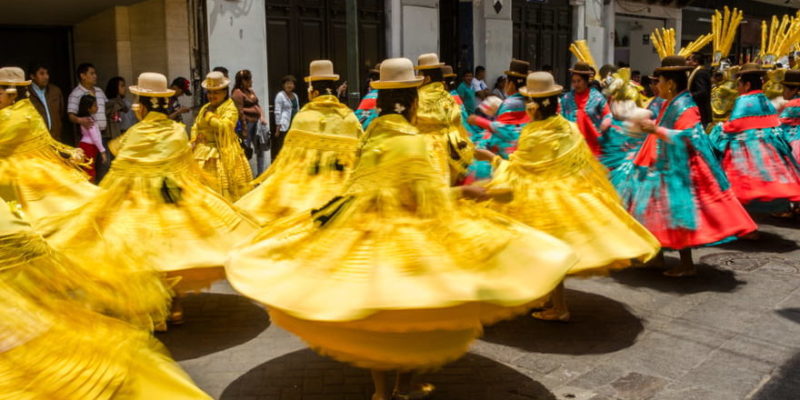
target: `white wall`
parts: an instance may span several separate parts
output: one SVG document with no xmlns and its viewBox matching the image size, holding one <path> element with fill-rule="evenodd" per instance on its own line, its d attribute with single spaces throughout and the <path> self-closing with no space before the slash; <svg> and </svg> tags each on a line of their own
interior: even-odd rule
<svg viewBox="0 0 800 400">
<path fill-rule="evenodd" d="M 385 0 L 386 22 L 387 58 L 404 57 L 411 59 L 415 64 L 419 55 L 432 52 L 439 53 L 439 5 L 438 0 Z"/>
<path fill-rule="evenodd" d="M 269 98 L 267 76 L 266 17 L 264 0 L 207 0 L 208 22 L 209 67 L 224 66 L 230 71 L 231 86 L 232 88 L 235 74 L 238 70 L 248 69 L 253 73 L 254 89 L 262 105 L 266 105 Z M 281 55 L 272 55 L 276 57 Z"/>
<path fill-rule="evenodd" d="M 487 72 L 486 82 L 491 88 L 497 77 L 504 74 L 508 68 L 513 57 L 513 38 L 512 1 L 503 1 L 504 6 L 499 13 L 494 10 L 492 1 L 485 0 L 473 3 L 473 28 L 474 60 L 475 66 L 481 65 L 485 67 Z"/>
</svg>

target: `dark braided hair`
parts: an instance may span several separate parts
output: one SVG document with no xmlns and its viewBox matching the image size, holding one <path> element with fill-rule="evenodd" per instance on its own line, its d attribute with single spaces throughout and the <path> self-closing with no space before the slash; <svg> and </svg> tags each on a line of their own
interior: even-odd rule
<svg viewBox="0 0 800 400">
<path fill-rule="evenodd" d="M 152 111 L 167 114 L 169 114 L 169 97 L 157 97 L 139 96 L 139 102 L 148 112 Z"/>
<path fill-rule="evenodd" d="M 443 73 L 441 69 L 442 68 L 433 68 L 431 69 L 424 69 L 420 71 L 422 75 L 422 76 L 430 78 L 430 82 L 444 82 Z"/>
<path fill-rule="evenodd" d="M 529 100 L 537 106 L 537 113 L 540 117 L 543 120 L 553 116 L 558 113 L 559 100 L 559 95 L 554 95 L 549 97 L 533 98 Z"/>
<path fill-rule="evenodd" d="M 406 118 L 409 121 L 413 120 L 412 107 L 417 101 L 418 97 L 418 91 L 416 87 L 411 88 L 393 89 L 383 89 L 378 91 L 378 96 L 376 106 L 380 111 L 380 116 L 392 114 L 399 114 Z M 395 111 L 396 105 L 401 105 L 406 109 L 401 113 Z"/>
<path fill-rule="evenodd" d="M 518 90 L 522 87 L 526 85 L 527 81 L 527 77 L 521 77 L 513 76 L 509 75 L 508 77 L 507 75 L 507 82 L 511 82 L 515 87 L 517 91 Z"/>
<path fill-rule="evenodd" d="M 336 95 L 336 89 L 337 91 L 336 83 L 338 82 L 331 80 L 317 80 L 309 83 L 313 91 L 317 91 L 321 95 Z"/>
<path fill-rule="evenodd" d="M 662 76 L 667 80 L 673 81 L 676 85 L 676 94 L 682 92 L 688 88 L 688 75 L 686 71 L 665 71 L 660 73 L 660 76 Z"/>
<path fill-rule="evenodd" d="M 739 80 L 743 83 L 750 83 L 750 91 L 757 90 L 761 90 L 763 86 L 763 82 L 762 77 L 758 74 L 743 74 L 739 75 Z"/>
</svg>

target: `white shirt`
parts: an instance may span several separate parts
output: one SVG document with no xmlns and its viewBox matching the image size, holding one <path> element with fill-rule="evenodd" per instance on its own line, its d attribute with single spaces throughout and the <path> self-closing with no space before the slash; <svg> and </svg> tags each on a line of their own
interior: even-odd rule
<svg viewBox="0 0 800 400">
<path fill-rule="evenodd" d="M 107 99 L 102 89 L 95 87 L 95 91 L 94 95 L 97 100 L 98 111 L 93 116 L 96 124 L 99 130 L 104 131 L 107 126 L 107 122 L 105 110 Z M 90 91 L 79 84 L 70 94 L 68 98 L 67 112 L 73 114 L 78 114 L 79 105 L 81 97 L 87 94 L 92 94 Z"/>
<path fill-rule="evenodd" d="M 292 120 L 293 104 L 292 99 L 287 95 L 285 91 L 281 90 L 276 96 L 274 106 L 274 112 L 276 124 L 280 132 L 287 132 L 290 128 Z M 299 111 L 299 98 L 296 93 L 292 93 L 292 98 L 297 101 Z"/>
<path fill-rule="evenodd" d="M 474 92 L 477 92 L 485 90 L 488 88 L 486 84 L 483 80 L 479 80 L 474 78 L 472 81 L 471 87 Z"/>
</svg>

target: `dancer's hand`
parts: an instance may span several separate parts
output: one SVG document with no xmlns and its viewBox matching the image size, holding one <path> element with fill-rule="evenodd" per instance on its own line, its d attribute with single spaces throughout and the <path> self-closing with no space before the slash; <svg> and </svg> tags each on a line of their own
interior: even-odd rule
<svg viewBox="0 0 800 400">
<path fill-rule="evenodd" d="M 656 131 L 657 126 L 654 120 L 650 119 L 646 119 L 639 122 L 641 128 L 643 132 L 652 133 Z"/>
<path fill-rule="evenodd" d="M 476 149 L 474 152 L 474 156 L 476 160 L 483 161 L 487 161 L 491 162 L 496 156 L 494 153 L 488 150 L 482 149 Z"/>
<path fill-rule="evenodd" d="M 491 197 L 486 194 L 486 188 L 479 186 L 461 186 L 461 193 L 463 198 L 470 199 L 477 201 L 486 201 Z"/>
<path fill-rule="evenodd" d="M 469 115 L 467 119 L 468 124 L 472 125 L 476 125 L 477 120 L 478 118 L 476 115 L 472 114 L 473 115 Z"/>
</svg>

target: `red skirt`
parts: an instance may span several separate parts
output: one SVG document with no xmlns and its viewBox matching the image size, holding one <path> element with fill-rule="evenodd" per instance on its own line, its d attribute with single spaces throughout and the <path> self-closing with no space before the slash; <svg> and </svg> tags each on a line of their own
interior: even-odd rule
<svg viewBox="0 0 800 400">
<path fill-rule="evenodd" d="M 800 172 L 792 163 L 788 163 L 778 154 L 777 150 L 767 145 L 760 144 L 760 160 L 753 159 L 753 153 L 749 151 L 743 151 L 735 157 L 730 147 L 725 150 L 721 162 L 723 169 L 731 182 L 732 189 L 739 200 L 744 204 L 755 202 L 769 202 L 784 199 L 791 201 L 800 201 Z M 774 178 L 767 180 L 761 176 L 762 169 L 766 171 L 767 175 Z"/>
<path fill-rule="evenodd" d="M 96 184 L 96 167 L 98 160 L 99 149 L 94 145 L 90 143 L 80 142 L 79 146 L 83 151 L 87 159 L 91 159 L 88 167 L 83 167 L 84 171 L 91 177 L 91 182 Z"/>
</svg>

